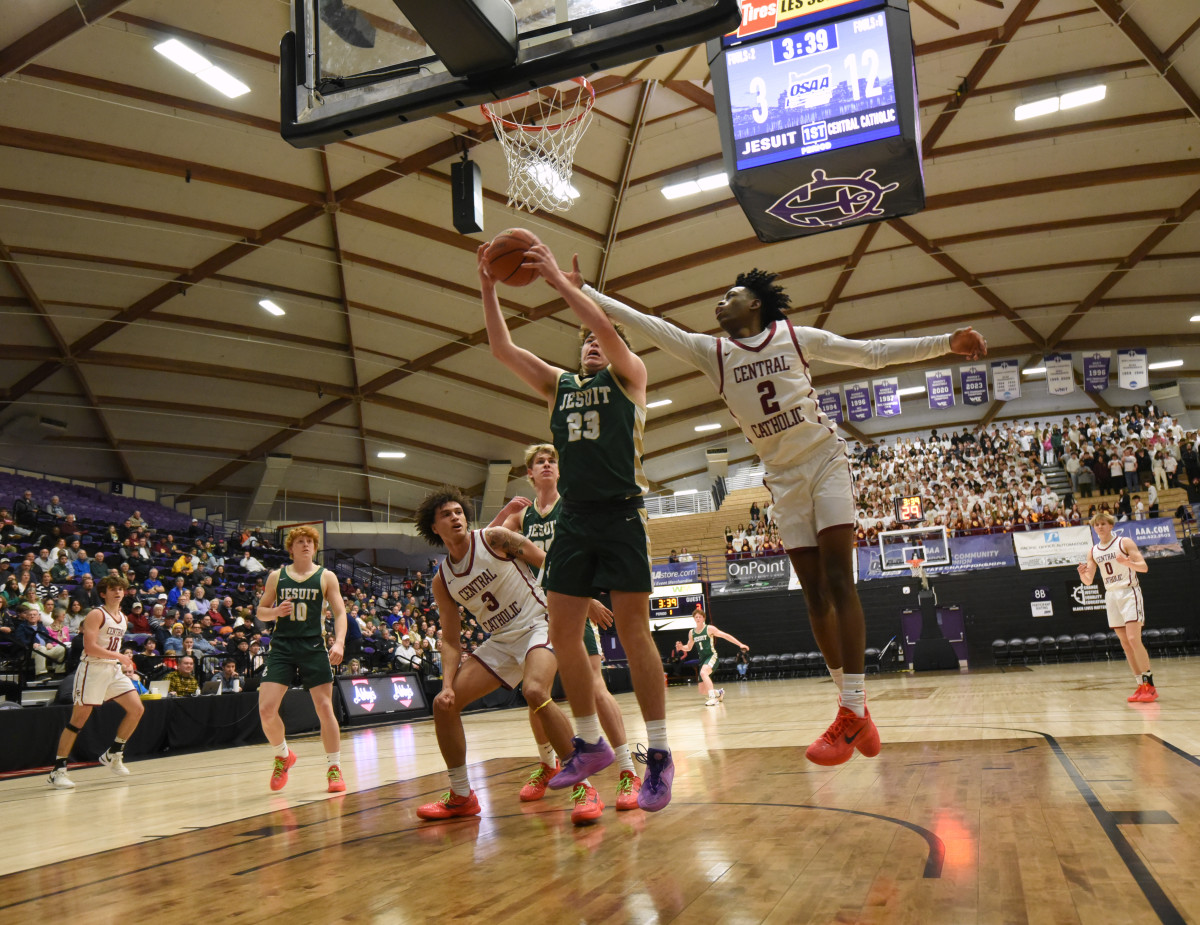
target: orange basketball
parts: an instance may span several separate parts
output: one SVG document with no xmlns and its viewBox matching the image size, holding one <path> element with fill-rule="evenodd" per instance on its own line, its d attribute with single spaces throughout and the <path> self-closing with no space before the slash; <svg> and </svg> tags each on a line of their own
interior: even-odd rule
<svg viewBox="0 0 1200 925">
<path fill-rule="evenodd" d="M 524 229 L 512 228 L 495 237 L 489 245 L 485 257 L 491 276 L 498 282 L 513 286 L 524 286 L 533 282 L 537 277 L 536 271 L 522 265 L 527 249 L 538 242 L 536 236 Z"/>
</svg>

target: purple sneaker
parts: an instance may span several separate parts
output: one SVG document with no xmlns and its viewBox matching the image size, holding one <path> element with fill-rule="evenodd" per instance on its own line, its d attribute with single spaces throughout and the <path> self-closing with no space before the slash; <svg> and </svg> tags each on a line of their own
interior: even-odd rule
<svg viewBox="0 0 1200 925">
<path fill-rule="evenodd" d="M 646 764 L 646 771 L 638 798 L 638 807 L 648 812 L 656 812 L 665 808 L 671 800 L 671 788 L 675 770 L 670 750 L 653 749 L 649 750 L 640 745 L 634 756 L 637 761 Z"/>
<path fill-rule="evenodd" d="M 614 759 L 614 753 L 602 736 L 596 744 L 589 745 L 578 737 L 573 737 L 572 744 L 574 749 L 557 774 L 552 777 L 547 784 L 548 789 L 562 789 L 580 784 L 590 776 L 606 768 Z"/>
</svg>

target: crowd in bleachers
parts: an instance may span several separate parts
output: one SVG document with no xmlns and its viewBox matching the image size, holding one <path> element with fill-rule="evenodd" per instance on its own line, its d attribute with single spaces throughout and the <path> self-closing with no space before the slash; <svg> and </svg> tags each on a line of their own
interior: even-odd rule
<svg viewBox="0 0 1200 925">
<path fill-rule="evenodd" d="M 769 509 L 762 509 L 756 501 L 751 504 L 749 511 L 749 520 L 745 523 L 739 523 L 735 532 L 729 524 L 724 527 L 726 560 L 743 559 L 786 554 L 778 533 L 777 523 L 770 517 Z"/>
<path fill-rule="evenodd" d="M 896 497 L 922 496 L 926 525 L 946 527 L 952 536 L 1004 532 L 1083 524 L 1098 510 L 1107 510 L 1119 519 L 1159 516 L 1158 492 L 1169 487 L 1200 487 L 1200 438 L 1151 404 L 1112 414 L 1079 415 L 1056 422 L 1033 421 L 994 423 L 978 431 L 931 432 L 928 438 L 899 438 L 893 443 L 855 443 L 851 455 L 858 501 L 857 537 L 861 545 L 873 544 L 879 532 L 898 528 L 893 502 Z M 1060 494 L 1047 485 L 1042 466 L 1063 466 L 1072 488 Z M 1118 496 L 1114 503 L 1087 504 L 1094 491 Z"/>
</svg>

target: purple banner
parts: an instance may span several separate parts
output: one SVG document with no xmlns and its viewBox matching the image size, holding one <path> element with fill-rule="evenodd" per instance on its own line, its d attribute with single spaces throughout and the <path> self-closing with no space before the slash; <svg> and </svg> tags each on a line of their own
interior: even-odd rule
<svg viewBox="0 0 1200 925">
<path fill-rule="evenodd" d="M 818 393 L 818 403 L 821 411 L 833 422 L 839 424 L 843 422 L 844 418 L 842 409 L 840 392 L 836 389 L 829 389 Z"/>
<path fill-rule="evenodd" d="M 1016 562 L 1011 535 L 1002 533 L 950 538 L 950 566 L 929 567 L 925 569 L 928 576 L 953 574 L 991 568 L 1015 566 Z M 890 577 L 911 578 L 910 570 L 906 569 L 884 572 L 879 565 L 880 554 L 877 546 L 856 549 L 859 581 Z"/>
<path fill-rule="evenodd" d="M 875 400 L 876 414 L 881 417 L 898 416 L 901 412 L 901 402 L 899 393 L 898 379 L 894 376 L 871 381 Z"/>
<path fill-rule="evenodd" d="M 1085 391 L 1094 393 L 1101 392 L 1107 389 L 1109 385 L 1111 354 L 1109 350 L 1083 354 L 1083 368 Z"/>
<path fill-rule="evenodd" d="M 964 405 L 969 406 L 978 406 L 988 403 L 989 393 L 987 374 L 987 367 L 983 365 L 961 366 L 959 370 L 960 382 L 960 388 Z"/>
<path fill-rule="evenodd" d="M 870 391 L 868 382 L 864 381 L 845 385 L 845 395 L 849 419 L 853 422 L 860 422 L 870 420 L 872 416 Z"/>
<path fill-rule="evenodd" d="M 955 402 L 952 371 L 948 368 L 926 371 L 926 387 L 930 409 L 944 410 L 954 407 Z"/>
</svg>

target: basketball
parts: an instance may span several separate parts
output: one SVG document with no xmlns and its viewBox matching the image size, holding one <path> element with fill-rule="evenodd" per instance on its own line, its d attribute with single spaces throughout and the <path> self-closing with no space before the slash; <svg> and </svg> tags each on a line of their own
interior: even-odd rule
<svg viewBox="0 0 1200 925">
<path fill-rule="evenodd" d="M 524 286 L 533 282 L 537 277 L 536 271 L 522 265 L 527 249 L 538 242 L 536 236 L 524 229 L 514 228 L 505 231 L 494 238 L 488 247 L 485 257 L 491 276 L 498 282 L 513 286 Z"/>
</svg>

